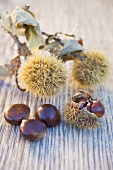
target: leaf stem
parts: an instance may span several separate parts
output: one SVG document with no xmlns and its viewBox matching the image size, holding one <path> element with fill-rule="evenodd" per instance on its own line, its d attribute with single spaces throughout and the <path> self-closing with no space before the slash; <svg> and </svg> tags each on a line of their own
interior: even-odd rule
<svg viewBox="0 0 113 170">
<path fill-rule="evenodd" d="M 21 43 L 19 40 L 17 35 L 14 35 L 10 32 L 8 32 L 13 39 L 14 41 L 17 45 L 20 52 L 20 54 L 22 54 L 25 58 L 25 60 L 27 56 L 30 55 L 31 55 L 31 53 L 29 49 L 26 44 L 27 43 Z"/>
<path fill-rule="evenodd" d="M 22 44 L 19 40 L 17 36 L 18 35 L 14 35 L 10 32 L 8 32 L 13 39 L 14 41 L 18 46 L 21 51 L 24 55 L 26 58 L 26 54 L 23 48 L 22 49 Z"/>
<path fill-rule="evenodd" d="M 15 72 L 15 81 L 18 89 L 24 92 L 26 89 L 23 89 L 19 86 L 18 81 L 18 68 Z"/>
</svg>

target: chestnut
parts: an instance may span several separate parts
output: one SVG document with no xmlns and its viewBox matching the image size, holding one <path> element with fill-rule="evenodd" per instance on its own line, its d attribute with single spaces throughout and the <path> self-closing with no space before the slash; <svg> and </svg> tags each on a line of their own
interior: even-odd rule
<svg viewBox="0 0 113 170">
<path fill-rule="evenodd" d="M 46 130 L 46 125 L 42 122 L 38 120 L 32 119 L 28 119 L 30 120 L 22 120 L 22 122 L 20 126 L 20 132 L 24 139 L 31 141 L 38 140 L 42 138 L 45 134 Z"/>
<path fill-rule="evenodd" d="M 88 101 L 91 99 L 91 94 L 88 92 L 84 90 L 80 90 L 72 97 L 72 101 L 76 103 L 82 102 L 83 100 L 83 102 Z"/>
<path fill-rule="evenodd" d="M 35 114 L 35 118 L 40 120 L 45 123 L 46 126 L 49 127 L 55 126 L 59 124 L 60 122 L 60 114 L 56 107 L 54 105 L 50 104 L 42 104 L 42 105 L 38 107 Z"/>
<path fill-rule="evenodd" d="M 25 104 L 14 104 L 10 106 L 6 108 L 5 107 L 4 113 L 4 117 L 7 122 L 12 125 L 19 125 L 21 123 L 22 119 L 24 119 L 28 118 L 30 113 L 30 109 L 29 106 L 28 106 Z"/>
<path fill-rule="evenodd" d="M 91 99 L 91 95 L 88 91 L 84 90 L 80 90 L 72 97 L 72 101 L 76 103 L 78 103 L 79 106 L 79 110 L 83 109 L 85 106 L 86 108 L 86 106 L 90 100 Z"/>
<path fill-rule="evenodd" d="M 64 120 L 68 123 L 75 125 L 76 127 L 85 129 L 96 128 L 100 127 L 101 123 L 100 119 L 103 115 L 105 110 L 103 104 L 102 105 L 101 101 L 95 101 L 90 94 L 90 93 L 84 90 L 79 90 L 71 99 L 64 107 L 62 116 L 63 120 Z"/>
<path fill-rule="evenodd" d="M 88 91 L 84 90 L 79 90 L 79 92 L 81 95 L 82 96 L 83 96 L 90 100 L 91 99 L 91 95 Z"/>
<path fill-rule="evenodd" d="M 87 101 L 87 97 L 83 96 L 79 93 L 77 93 L 72 97 L 72 101 L 76 103 L 82 102 L 86 102 Z"/>
<path fill-rule="evenodd" d="M 92 102 L 89 102 L 86 107 L 88 108 L 86 109 L 90 112 L 91 112 L 91 108 Z"/>
<path fill-rule="evenodd" d="M 86 106 L 88 102 L 82 101 L 83 102 L 79 102 L 79 110 L 82 110 L 85 106 L 86 108 Z"/>
<path fill-rule="evenodd" d="M 101 117 L 104 115 L 105 109 L 103 105 L 100 101 L 93 101 L 87 104 L 87 110 L 95 114 L 96 116 Z"/>
<path fill-rule="evenodd" d="M 82 96 L 81 93 L 77 93 L 72 97 L 72 101 L 76 103 L 78 103 L 79 107 L 80 110 L 84 108 L 87 104 L 88 102 L 87 103 L 88 100 L 86 96 Z"/>
</svg>

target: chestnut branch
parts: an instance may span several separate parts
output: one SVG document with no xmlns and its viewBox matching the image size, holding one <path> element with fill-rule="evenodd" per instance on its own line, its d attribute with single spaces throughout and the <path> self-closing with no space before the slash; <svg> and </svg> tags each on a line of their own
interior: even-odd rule
<svg viewBox="0 0 113 170">
<path fill-rule="evenodd" d="M 32 54 L 28 47 L 27 47 L 26 43 L 21 43 L 19 40 L 17 35 L 14 35 L 10 32 L 8 32 L 13 39 L 16 44 L 17 44 L 18 48 L 18 54 L 25 57 L 26 59 L 27 56 Z"/>
</svg>

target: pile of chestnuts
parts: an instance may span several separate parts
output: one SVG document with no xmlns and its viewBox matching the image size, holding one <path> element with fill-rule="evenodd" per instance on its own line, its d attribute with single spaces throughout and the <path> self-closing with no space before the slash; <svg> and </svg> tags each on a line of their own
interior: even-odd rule
<svg viewBox="0 0 113 170">
<path fill-rule="evenodd" d="M 46 131 L 46 127 L 52 127 L 58 125 L 60 122 L 60 114 L 56 107 L 54 105 L 50 104 L 43 104 L 37 108 L 35 115 L 35 119 L 29 119 L 30 111 L 30 107 L 25 104 L 14 104 L 8 107 L 4 110 L 4 117 L 7 122 L 12 125 L 20 125 L 20 132 L 24 139 L 31 141 L 38 140 L 42 138 L 45 135 Z"/>
<path fill-rule="evenodd" d="M 31 141 L 38 140 L 42 138 L 45 134 L 46 132 L 46 128 L 49 127 L 57 126 L 60 122 L 61 118 L 60 113 L 58 110 L 54 105 L 50 104 L 43 104 L 38 107 L 35 113 L 35 119 L 29 119 L 30 111 L 30 107 L 24 104 L 13 104 L 5 109 L 4 112 L 4 117 L 7 122 L 12 125 L 20 125 L 20 132 L 24 139 Z M 86 129 L 95 128 L 100 127 L 101 121 L 101 117 L 104 115 L 105 109 L 103 105 L 100 100 L 92 99 L 92 97 L 90 93 L 84 90 L 79 90 L 64 107 L 62 118 L 68 123 L 72 124 L 79 128 Z"/>
<path fill-rule="evenodd" d="M 100 100 L 94 99 L 92 97 L 90 93 L 84 90 L 79 90 L 81 91 L 78 91 L 64 107 L 63 114 L 63 118 L 67 123 L 72 124 L 79 128 L 88 129 L 100 127 L 101 121 L 101 117 L 104 115 L 105 109 L 103 105 Z"/>
</svg>

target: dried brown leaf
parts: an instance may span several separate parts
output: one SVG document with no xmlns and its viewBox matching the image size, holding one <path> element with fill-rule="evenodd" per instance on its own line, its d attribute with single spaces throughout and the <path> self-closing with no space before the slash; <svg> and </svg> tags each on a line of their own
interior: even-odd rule
<svg viewBox="0 0 113 170">
<path fill-rule="evenodd" d="M 67 40 L 64 45 L 63 48 L 60 53 L 59 56 L 65 55 L 71 53 L 75 52 L 73 53 L 77 52 L 82 51 L 84 50 L 82 45 L 81 45 L 74 39 L 70 39 L 72 40 Z"/>
<path fill-rule="evenodd" d="M 5 11 L 1 13 L 0 16 L 0 23 L 1 25 L 6 31 L 11 32 L 14 34 L 23 36 L 24 35 L 25 35 L 24 31 L 26 30 L 22 28 L 20 29 L 17 28 L 17 26 L 16 28 L 12 22 L 11 16 L 6 12 L 8 11 Z"/>
<path fill-rule="evenodd" d="M 17 7 L 13 12 L 11 15 L 12 23 L 13 23 L 15 27 L 20 28 L 20 29 L 23 28 L 25 29 L 25 35 L 29 43 L 29 47 L 31 51 L 32 50 L 36 47 L 40 45 L 44 45 L 44 41 L 40 27 L 39 23 L 35 20 L 32 14 L 24 10 Z"/>
<path fill-rule="evenodd" d="M 11 60 L 10 64 L 5 64 L 4 66 L 0 66 L 0 77 L 5 77 L 12 76 L 15 72 L 20 66 L 21 63 L 20 58 L 18 55 L 17 57 L 16 57 L 12 60 Z"/>
<path fill-rule="evenodd" d="M 13 67 L 13 69 L 14 71 L 20 67 L 21 63 L 20 57 L 19 56 L 15 57 L 15 58 L 11 60 L 11 64 Z"/>
<path fill-rule="evenodd" d="M 79 44 L 83 46 L 83 39 L 81 37 L 78 41 Z"/>
<path fill-rule="evenodd" d="M 28 12 L 35 18 L 35 14 L 33 12 L 29 10 L 30 6 L 29 5 L 25 5 L 21 8 L 24 10 Z"/>
<path fill-rule="evenodd" d="M 21 49 L 22 47 L 23 51 L 18 47 L 18 55 L 21 56 L 25 56 L 26 53 L 26 56 L 28 56 L 32 54 L 28 47 L 27 47 L 26 43 L 21 43 Z"/>
</svg>

